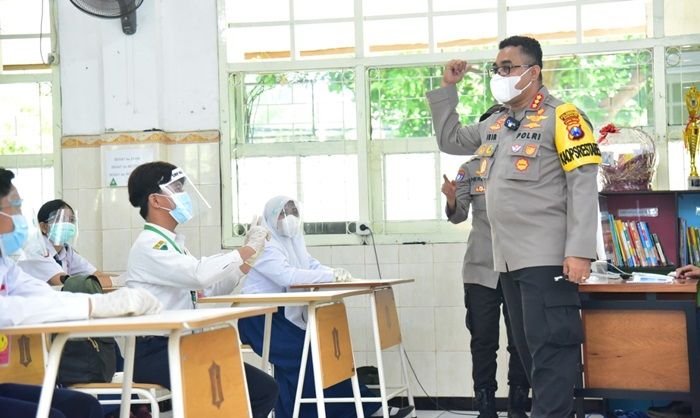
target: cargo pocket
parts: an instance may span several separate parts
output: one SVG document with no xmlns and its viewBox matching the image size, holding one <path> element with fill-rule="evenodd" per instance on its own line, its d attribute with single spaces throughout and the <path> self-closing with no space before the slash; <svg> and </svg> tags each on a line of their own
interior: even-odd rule
<svg viewBox="0 0 700 418">
<path fill-rule="evenodd" d="M 508 150 L 509 160 L 509 167 L 507 168 L 505 178 L 510 180 L 533 181 L 538 181 L 540 178 L 540 158 L 538 158 L 539 149 L 540 145 L 531 143 L 519 144 L 514 142 Z"/>
<path fill-rule="evenodd" d="M 584 340 L 584 336 L 583 327 L 580 315 L 580 310 L 581 304 L 576 285 L 571 283 L 562 281 L 555 284 L 554 288 L 544 294 L 545 316 L 549 333 L 547 338 L 547 342 L 556 346 L 568 346 L 581 344 Z"/>
</svg>

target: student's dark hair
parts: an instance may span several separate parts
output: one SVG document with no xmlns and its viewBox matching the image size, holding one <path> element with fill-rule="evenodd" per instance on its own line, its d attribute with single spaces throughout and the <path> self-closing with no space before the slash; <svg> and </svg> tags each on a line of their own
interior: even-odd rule
<svg viewBox="0 0 700 418">
<path fill-rule="evenodd" d="M 52 214 L 58 210 L 65 208 L 69 209 L 74 212 L 73 208 L 69 204 L 64 201 L 60 199 L 56 199 L 51 201 L 44 203 L 39 210 L 37 216 L 37 221 L 41 223 L 42 222 L 47 222 Z"/>
<path fill-rule="evenodd" d="M 531 61 L 525 64 L 535 64 L 542 68 L 543 68 L 543 53 L 539 42 L 534 38 L 523 36 L 512 36 L 502 40 L 499 44 L 499 50 L 508 47 L 520 47 L 523 55 L 529 58 Z"/>
<path fill-rule="evenodd" d="M 148 215 L 148 199 L 151 194 L 161 192 L 159 185 L 170 182 L 172 170 L 178 167 L 167 162 L 159 161 L 142 164 L 135 168 L 130 175 L 128 181 L 128 188 L 129 200 L 132 206 L 140 208 L 140 214 L 145 220 Z"/>
<path fill-rule="evenodd" d="M 4 168 L 0 168 L 0 198 L 3 198 L 9 194 L 12 188 L 12 180 L 15 176 L 13 172 Z"/>
</svg>

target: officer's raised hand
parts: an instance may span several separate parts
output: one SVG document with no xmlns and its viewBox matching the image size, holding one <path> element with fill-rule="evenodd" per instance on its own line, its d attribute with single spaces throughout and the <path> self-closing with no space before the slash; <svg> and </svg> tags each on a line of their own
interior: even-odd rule
<svg viewBox="0 0 700 418">
<path fill-rule="evenodd" d="M 441 188 L 442 193 L 446 196 L 447 203 L 450 211 L 454 211 L 456 206 L 456 182 L 453 180 L 449 180 L 447 176 L 443 174 L 444 181 Z"/>
<path fill-rule="evenodd" d="M 463 78 L 466 72 L 467 68 L 467 62 L 463 60 L 451 60 L 446 64 L 443 76 L 443 78 L 441 82 L 441 86 L 444 87 L 460 82 Z"/>
<path fill-rule="evenodd" d="M 568 276 L 568 280 L 572 282 L 579 283 L 583 282 L 589 277 L 590 273 L 590 267 L 591 263 L 589 259 L 570 256 L 565 258 L 563 265 L 563 273 Z"/>
</svg>

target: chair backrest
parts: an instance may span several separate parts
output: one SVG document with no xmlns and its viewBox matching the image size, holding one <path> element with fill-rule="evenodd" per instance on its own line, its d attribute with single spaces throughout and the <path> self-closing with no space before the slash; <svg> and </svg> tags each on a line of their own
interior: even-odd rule
<svg viewBox="0 0 700 418">
<path fill-rule="evenodd" d="M 42 339 L 42 334 L 24 335 L 10 335 L 0 334 L 0 383 L 42 384 L 44 373 L 44 351 Z"/>
</svg>

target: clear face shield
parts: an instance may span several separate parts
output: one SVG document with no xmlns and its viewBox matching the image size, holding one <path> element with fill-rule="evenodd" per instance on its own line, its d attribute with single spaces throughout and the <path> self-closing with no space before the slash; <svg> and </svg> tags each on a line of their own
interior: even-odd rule
<svg viewBox="0 0 700 418">
<path fill-rule="evenodd" d="M 210 210 L 212 208 L 197 188 L 192 180 L 179 167 L 172 170 L 170 182 L 160 185 L 161 195 L 168 197 L 171 201 L 173 205 L 169 210 L 172 217 L 180 224 L 182 224 L 193 218 L 198 213 L 199 205 L 203 205 Z M 193 195 L 195 200 L 193 202 Z"/>
<path fill-rule="evenodd" d="M 279 213 L 276 226 L 278 233 L 283 236 L 293 237 L 303 233 L 303 223 L 300 214 L 300 205 L 298 201 L 290 200 L 284 204 Z"/>
<path fill-rule="evenodd" d="M 77 240 L 79 228 L 78 227 L 78 217 L 70 208 L 61 208 L 51 213 L 46 222 L 45 230 L 43 231 L 53 245 L 68 245 L 73 246 Z"/>
</svg>

